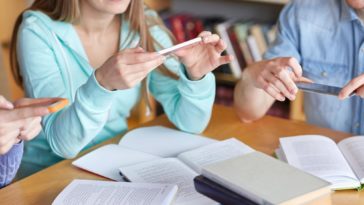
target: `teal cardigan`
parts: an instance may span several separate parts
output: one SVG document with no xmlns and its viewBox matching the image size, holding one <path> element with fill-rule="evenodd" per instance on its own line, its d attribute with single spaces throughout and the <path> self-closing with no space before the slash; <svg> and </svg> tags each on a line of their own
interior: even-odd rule
<svg viewBox="0 0 364 205">
<path fill-rule="evenodd" d="M 50 97 L 59 97 L 68 98 L 71 102 L 69 106 L 61 111 L 45 117 L 42 122 L 43 130 L 37 138 L 25 144 L 24 156 L 19 173 L 20 178 L 26 176 L 55 163 L 64 158 L 73 158 L 81 151 L 113 137 L 127 130 L 127 120 L 133 107 L 139 101 L 141 90 L 140 84 L 131 89 L 116 91 L 109 91 L 100 86 L 94 76 L 94 70 L 91 66 L 81 42 L 71 23 L 55 21 L 40 11 L 28 11 L 23 14 L 23 20 L 18 35 L 17 54 L 23 78 L 26 95 L 33 98 Z M 165 63 L 167 68 L 179 75 L 179 80 L 175 80 L 165 76 L 158 71 L 154 71 L 148 75 L 147 80 L 149 91 L 162 106 L 170 121 L 179 129 L 187 132 L 196 133 L 202 132 L 208 124 L 215 95 L 215 79 L 211 72 L 198 81 L 190 81 L 186 76 L 184 66 L 174 58 L 168 58 Z M 120 50 L 137 46 L 139 36 L 131 41 L 126 38 L 129 32 L 128 22 L 122 18 Z M 164 47 L 172 47 L 172 41 L 164 31 L 158 26 L 151 26 L 150 30 L 153 37 Z M 156 13 L 149 10 L 146 15 L 156 15 Z"/>
</svg>

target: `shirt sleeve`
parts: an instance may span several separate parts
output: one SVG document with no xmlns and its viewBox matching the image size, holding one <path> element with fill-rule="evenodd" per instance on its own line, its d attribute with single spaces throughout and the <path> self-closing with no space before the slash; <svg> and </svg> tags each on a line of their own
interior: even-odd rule
<svg viewBox="0 0 364 205">
<path fill-rule="evenodd" d="M 149 87 L 151 92 L 158 102 L 163 106 L 164 110 L 170 121 L 174 123 L 175 126 L 181 130 L 192 133 L 200 133 L 205 129 L 210 119 L 215 95 L 215 76 L 211 73 L 206 74 L 201 80 L 195 81 L 189 80 L 186 74 L 185 67 L 175 58 L 171 57 L 166 60 L 165 65 L 167 68 L 178 75 L 180 79 L 176 80 L 164 75 L 160 71 L 156 70 L 151 73 L 149 77 Z M 173 44 L 167 33 L 163 31 L 160 27 L 155 26 L 150 30 L 153 36 L 162 47 L 167 48 L 173 45 Z"/>
<path fill-rule="evenodd" d="M 1 188 L 9 184 L 14 178 L 19 168 L 23 153 L 23 141 L 19 143 L 14 145 L 13 146 L 6 154 L 2 155 L 0 155 L 0 188 Z"/>
<path fill-rule="evenodd" d="M 61 73 L 67 69 L 57 62 L 56 54 L 62 53 L 53 46 L 45 34 L 39 35 L 39 31 L 26 28 L 21 28 L 18 38 L 18 57 L 22 75 L 24 80 L 24 86 L 29 97 L 37 98 L 46 97 L 59 97 L 68 98 L 71 103 L 68 107 L 56 113 L 51 114 L 43 118 L 42 124 L 43 126 L 43 132 L 53 152 L 63 158 L 71 158 L 76 156 L 100 131 L 106 123 L 109 109 L 111 107 L 113 96 L 112 92 L 106 90 L 100 86 L 95 78 L 94 74 L 90 76 L 87 82 L 80 86 L 76 91 L 75 96 L 71 96 L 70 91 L 68 87 L 66 75 Z"/>
<path fill-rule="evenodd" d="M 296 58 L 299 63 L 301 59 L 299 51 L 300 45 L 298 25 L 297 13 L 295 3 L 294 1 L 293 1 L 286 5 L 280 14 L 279 18 L 278 23 L 277 35 L 275 40 L 264 55 L 264 59 L 271 59 L 279 57 L 292 57 Z"/>
</svg>

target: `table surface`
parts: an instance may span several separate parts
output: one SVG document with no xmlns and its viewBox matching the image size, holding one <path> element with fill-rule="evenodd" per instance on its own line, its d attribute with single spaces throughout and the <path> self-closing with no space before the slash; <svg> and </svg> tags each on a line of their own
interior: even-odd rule
<svg viewBox="0 0 364 205">
<path fill-rule="evenodd" d="M 240 123 L 232 108 L 220 106 L 214 106 L 211 122 L 202 135 L 219 140 L 235 137 L 255 149 L 271 155 L 278 146 L 278 137 L 307 134 L 319 134 L 328 136 L 337 142 L 345 138 L 350 136 L 350 134 L 331 130 L 307 124 L 303 122 L 293 121 L 267 116 L 253 123 Z M 107 179 L 79 169 L 71 165 L 73 160 L 64 160 L 52 166 L 22 180 L 16 182 L 0 190 L 0 204 L 51 204 L 57 195 L 74 179 L 90 179 L 107 180 Z M 364 204 L 364 193 L 353 190 L 348 190 L 344 191 L 338 191 L 332 194 L 333 204 L 348 204 L 352 205 L 359 204 Z M 164 115 L 141 126 L 161 125 L 169 127 L 174 127 L 168 120 Z M 112 143 L 116 143 L 120 140 L 120 136 L 118 136 L 82 153 L 80 156 L 100 146 Z"/>
</svg>

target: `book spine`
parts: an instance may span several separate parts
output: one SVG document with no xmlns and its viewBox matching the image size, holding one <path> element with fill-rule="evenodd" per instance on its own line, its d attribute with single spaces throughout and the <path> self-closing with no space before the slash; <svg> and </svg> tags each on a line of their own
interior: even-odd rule
<svg viewBox="0 0 364 205">
<path fill-rule="evenodd" d="M 256 203 L 227 189 L 224 187 L 202 176 L 199 176 L 194 179 L 194 183 L 196 191 L 218 202 L 222 204 L 231 205 L 257 205 Z"/>
<path fill-rule="evenodd" d="M 250 34 L 247 38 L 247 42 L 249 49 L 254 61 L 258 61 L 262 60 L 262 56 L 259 50 L 255 37 L 251 35 Z"/>
<path fill-rule="evenodd" d="M 240 78 L 241 76 L 241 70 L 237 57 L 236 53 L 234 51 L 233 46 L 228 34 L 227 29 L 230 25 L 226 23 L 221 23 L 216 26 L 216 29 L 222 40 L 227 44 L 226 53 L 229 55 L 233 56 L 234 59 L 229 63 L 233 76 L 236 78 Z"/>
<path fill-rule="evenodd" d="M 266 52 L 267 48 L 267 43 L 264 36 L 262 29 L 263 28 L 259 25 L 255 25 L 250 28 L 251 35 L 253 35 L 256 40 L 258 48 L 262 57 L 265 52 Z"/>
</svg>

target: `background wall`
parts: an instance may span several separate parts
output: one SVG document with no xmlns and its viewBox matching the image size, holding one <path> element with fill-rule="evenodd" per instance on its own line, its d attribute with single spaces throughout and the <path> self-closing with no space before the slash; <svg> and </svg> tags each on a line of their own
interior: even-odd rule
<svg viewBox="0 0 364 205">
<path fill-rule="evenodd" d="M 8 98 L 14 100 L 19 98 L 23 96 L 23 92 L 15 83 L 11 75 L 10 69 L 9 58 L 9 44 L 11 37 L 13 26 L 15 21 L 18 16 L 26 7 L 28 1 L 22 0 L 0 0 L 0 40 L 1 44 L 0 59 L 0 94 L 4 95 Z"/>
</svg>

